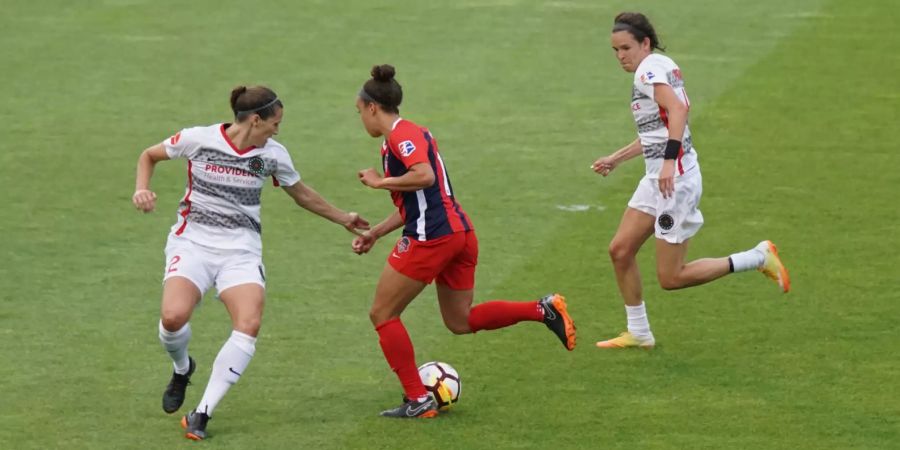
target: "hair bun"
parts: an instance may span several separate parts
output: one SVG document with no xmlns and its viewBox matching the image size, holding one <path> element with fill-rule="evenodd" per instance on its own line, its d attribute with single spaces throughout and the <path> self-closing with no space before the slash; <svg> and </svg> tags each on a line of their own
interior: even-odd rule
<svg viewBox="0 0 900 450">
<path fill-rule="evenodd" d="M 232 109 L 236 114 L 237 110 L 237 103 L 242 94 L 243 94 L 247 91 L 247 87 L 243 85 L 234 88 L 231 93 L 230 98 L 230 104 Z"/>
<path fill-rule="evenodd" d="M 379 65 L 373 66 L 371 71 L 371 75 L 373 79 L 379 82 L 386 82 L 390 81 L 394 78 L 395 74 L 395 68 L 391 65 L 385 64 L 383 65 Z"/>
</svg>

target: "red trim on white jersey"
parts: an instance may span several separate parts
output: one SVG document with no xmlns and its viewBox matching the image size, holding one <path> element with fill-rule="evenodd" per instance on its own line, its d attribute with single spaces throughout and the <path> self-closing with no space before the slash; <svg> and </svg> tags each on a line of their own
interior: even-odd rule
<svg viewBox="0 0 900 450">
<path fill-rule="evenodd" d="M 190 212 L 191 206 L 190 196 L 192 192 L 192 164 L 190 160 L 188 160 L 188 191 L 185 196 L 183 200 L 186 205 L 185 209 L 183 210 L 181 214 L 183 218 L 183 223 L 176 232 L 176 236 L 181 235 L 184 231 L 186 227 L 187 223 L 187 217 Z"/>
<path fill-rule="evenodd" d="M 220 128 L 222 136 L 225 140 L 230 146 L 238 155 L 242 155 L 256 148 L 256 147 L 252 145 L 244 149 L 239 149 L 232 141 L 228 136 L 226 132 L 226 124 L 223 123 Z"/>
</svg>

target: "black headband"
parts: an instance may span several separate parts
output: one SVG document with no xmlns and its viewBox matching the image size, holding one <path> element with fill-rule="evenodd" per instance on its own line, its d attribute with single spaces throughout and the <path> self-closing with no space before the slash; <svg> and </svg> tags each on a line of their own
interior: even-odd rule
<svg viewBox="0 0 900 450">
<path fill-rule="evenodd" d="M 369 94 L 365 91 L 364 87 L 359 91 L 358 95 L 361 99 L 367 102 L 372 103 L 381 103 L 376 100 Z"/>
<path fill-rule="evenodd" d="M 621 31 L 627 31 L 633 35 L 636 39 L 636 40 L 640 41 L 644 38 L 648 37 L 648 35 L 642 31 L 630 24 L 622 22 L 616 22 L 612 30 L 613 33 Z"/>
<path fill-rule="evenodd" d="M 277 96 L 273 100 L 269 102 L 264 105 L 250 110 L 238 111 L 235 113 L 235 117 L 245 117 L 251 114 L 262 110 L 270 107 L 280 101 Z"/>
</svg>

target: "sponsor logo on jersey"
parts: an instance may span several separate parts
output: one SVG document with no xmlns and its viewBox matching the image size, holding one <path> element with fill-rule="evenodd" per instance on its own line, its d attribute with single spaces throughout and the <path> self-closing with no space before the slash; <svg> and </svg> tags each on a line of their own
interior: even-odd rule
<svg viewBox="0 0 900 450">
<path fill-rule="evenodd" d="M 411 140 L 406 140 L 398 144 L 398 148 L 402 157 L 407 157 L 413 153 L 416 149 L 415 145 L 413 144 Z"/>
<path fill-rule="evenodd" d="M 170 145 L 176 145 L 177 143 L 180 139 L 180 131 L 170 138 Z"/>
<path fill-rule="evenodd" d="M 397 249 L 397 253 L 402 253 L 406 252 L 409 248 L 410 242 L 409 238 L 407 236 L 403 236 L 398 242 L 396 247 Z"/>
<path fill-rule="evenodd" d="M 250 172 L 255 174 L 260 175 L 265 171 L 265 164 L 263 160 L 259 156 L 254 156 L 249 160 L 248 164 Z"/>
<path fill-rule="evenodd" d="M 206 172 L 240 176 L 251 177 L 255 176 L 254 173 L 244 170 L 240 168 L 223 166 L 207 163 L 204 168 Z"/>
</svg>

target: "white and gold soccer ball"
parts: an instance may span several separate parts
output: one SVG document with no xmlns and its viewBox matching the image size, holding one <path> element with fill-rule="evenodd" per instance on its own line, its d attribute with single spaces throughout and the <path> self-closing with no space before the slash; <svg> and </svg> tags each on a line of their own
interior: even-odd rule
<svg viewBox="0 0 900 450">
<path fill-rule="evenodd" d="M 458 401 L 461 391 L 461 380 L 458 373 L 453 367 L 446 363 L 442 362 L 433 361 L 425 363 L 418 367 L 418 371 L 421 379 L 428 392 L 435 400 L 440 410 L 447 410 Z"/>
</svg>

